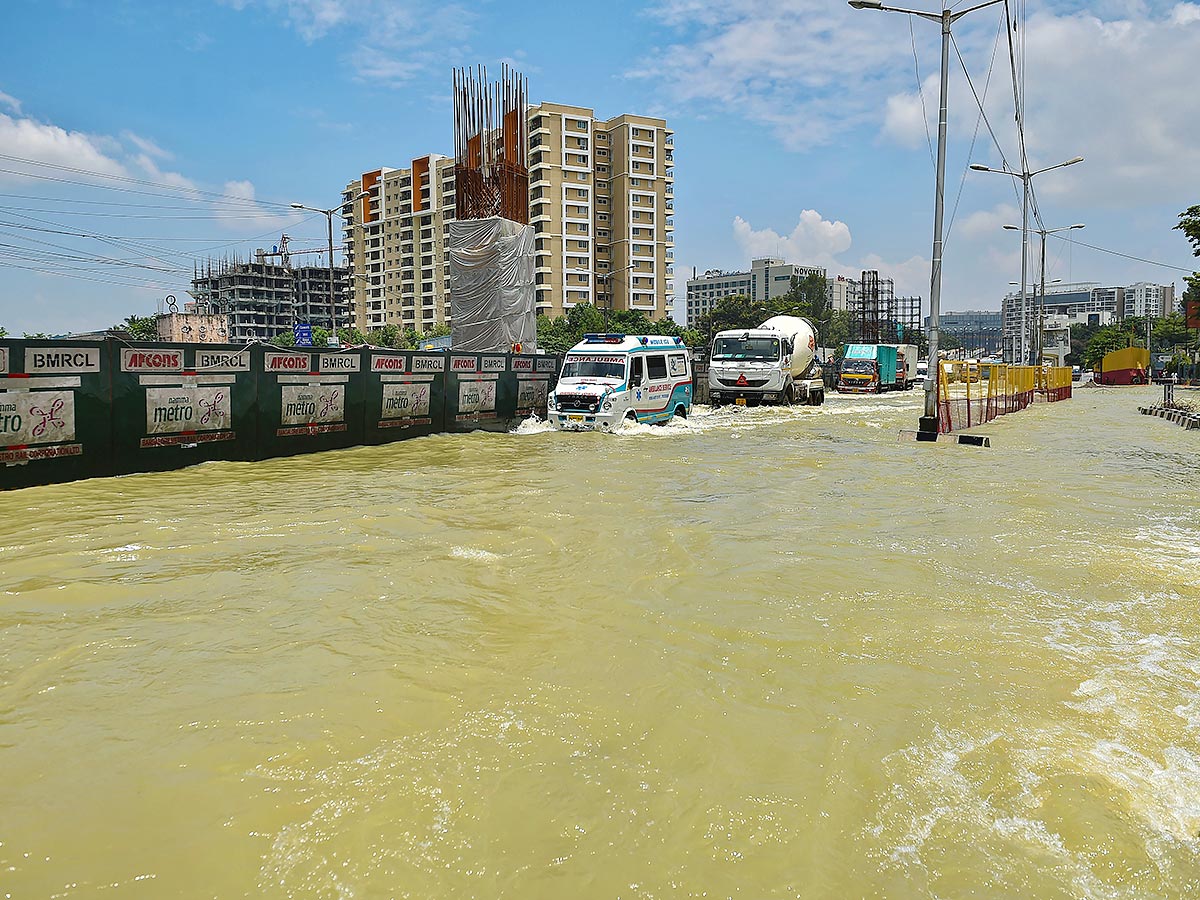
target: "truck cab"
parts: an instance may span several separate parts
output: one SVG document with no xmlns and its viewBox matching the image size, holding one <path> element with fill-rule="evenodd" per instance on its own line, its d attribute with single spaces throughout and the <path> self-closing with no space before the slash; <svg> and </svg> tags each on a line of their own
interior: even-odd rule
<svg viewBox="0 0 1200 900">
<path fill-rule="evenodd" d="M 729 403 L 743 405 L 804 403 L 819 406 L 824 400 L 824 386 L 819 365 L 815 357 L 816 346 L 815 331 L 808 320 L 789 316 L 775 316 L 757 328 L 720 331 L 714 336 L 709 363 L 709 398 L 714 407 Z"/>
<path fill-rule="evenodd" d="M 548 415 L 551 426 L 561 430 L 612 431 L 626 421 L 650 424 L 663 424 L 678 416 L 685 419 L 692 407 L 692 371 L 689 353 L 680 338 L 648 335 L 589 334 L 566 354 L 556 388 L 548 399 Z"/>
<path fill-rule="evenodd" d="M 843 350 L 843 356 L 837 382 L 837 392 L 860 393 L 875 393 L 907 387 L 907 373 L 898 369 L 898 351 L 895 345 L 847 344 Z"/>
</svg>

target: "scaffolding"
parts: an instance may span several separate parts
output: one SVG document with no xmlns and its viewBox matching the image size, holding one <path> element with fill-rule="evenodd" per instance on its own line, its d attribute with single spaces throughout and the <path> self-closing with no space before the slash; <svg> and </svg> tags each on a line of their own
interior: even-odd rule
<svg viewBox="0 0 1200 900">
<path fill-rule="evenodd" d="M 329 329 L 332 321 L 330 313 L 330 272 L 326 266 L 293 267 L 261 261 L 243 261 L 236 254 L 195 266 L 191 292 L 198 314 L 227 316 L 229 320 L 229 337 L 233 342 L 269 341 L 302 321 Z M 337 321 L 344 324 L 350 321 L 351 311 L 349 269 L 335 266 L 333 290 Z"/>
<path fill-rule="evenodd" d="M 857 296 L 849 298 L 851 342 L 865 344 L 892 344 L 915 343 L 921 328 L 921 297 L 896 297 L 893 278 L 880 278 L 877 270 L 863 270 Z"/>
</svg>

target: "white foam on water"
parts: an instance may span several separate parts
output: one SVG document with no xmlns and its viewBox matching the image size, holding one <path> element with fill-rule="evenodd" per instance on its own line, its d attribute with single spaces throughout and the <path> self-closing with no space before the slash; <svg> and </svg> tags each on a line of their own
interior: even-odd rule
<svg viewBox="0 0 1200 900">
<path fill-rule="evenodd" d="M 489 562 L 496 561 L 503 557 L 495 553 L 481 549 L 457 546 L 453 546 L 451 550 L 451 555 L 456 558 L 469 560 Z"/>
<path fill-rule="evenodd" d="M 523 435 L 542 434 L 554 431 L 554 429 L 550 422 L 541 419 L 535 414 L 525 419 L 516 426 L 510 433 L 518 435 Z"/>
</svg>

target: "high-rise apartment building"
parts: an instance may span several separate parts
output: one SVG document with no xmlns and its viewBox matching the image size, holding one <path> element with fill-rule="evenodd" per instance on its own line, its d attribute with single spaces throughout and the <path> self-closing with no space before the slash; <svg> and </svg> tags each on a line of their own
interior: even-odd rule
<svg viewBox="0 0 1200 900">
<path fill-rule="evenodd" d="M 390 324 L 425 332 L 450 316 L 448 239 L 449 225 L 455 214 L 454 159 L 435 154 L 413 160 L 408 168 L 379 168 L 348 184 L 342 198 L 348 203 L 364 191 L 369 195 L 354 203 L 344 227 L 344 239 L 353 276 L 354 325 L 364 331 Z"/>
<path fill-rule="evenodd" d="M 1174 311 L 1174 284 L 1162 285 L 1140 282 L 1127 286 L 1124 290 L 1124 317 L 1164 317 Z"/>
<path fill-rule="evenodd" d="M 544 103 L 529 108 L 530 223 L 536 231 L 536 301 L 538 314 L 559 315 L 580 302 L 616 309 L 638 309 L 655 319 L 667 316 L 673 289 L 674 224 L 673 133 L 662 119 L 631 115 L 598 121 L 590 108 Z M 355 323 L 364 330 L 390 324 L 427 331 L 432 325 L 448 321 L 450 315 L 449 226 L 455 215 L 454 159 L 433 154 L 416 160 L 406 169 L 378 168 L 347 184 L 343 197 L 347 202 L 365 190 L 370 195 L 354 204 L 343 233 L 354 275 Z"/>
</svg>

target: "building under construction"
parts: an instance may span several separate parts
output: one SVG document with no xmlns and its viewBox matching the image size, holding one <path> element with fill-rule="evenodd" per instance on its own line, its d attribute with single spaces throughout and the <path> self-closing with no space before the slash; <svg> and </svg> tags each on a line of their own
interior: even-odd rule
<svg viewBox="0 0 1200 900">
<path fill-rule="evenodd" d="M 279 263 L 268 261 L 280 255 L 278 251 L 268 252 L 259 250 L 254 261 L 243 261 L 235 257 L 209 261 L 194 270 L 191 295 L 196 302 L 196 311 L 201 314 L 224 315 L 229 318 L 229 340 L 236 343 L 271 340 L 282 332 L 291 333 L 295 324 L 306 323 L 327 329 L 331 327 L 330 304 L 330 268 L 320 265 L 292 267 L 286 252 Z M 333 296 L 336 309 L 336 323 L 339 328 L 349 327 L 351 320 L 351 295 L 349 270 L 345 267 L 333 267 Z"/>
<path fill-rule="evenodd" d="M 863 270 L 858 288 L 857 296 L 849 300 L 851 342 L 867 344 L 890 344 L 913 343 L 921 328 L 921 297 L 896 297 L 893 278 L 879 278 L 879 273 L 874 270 Z"/>
</svg>

